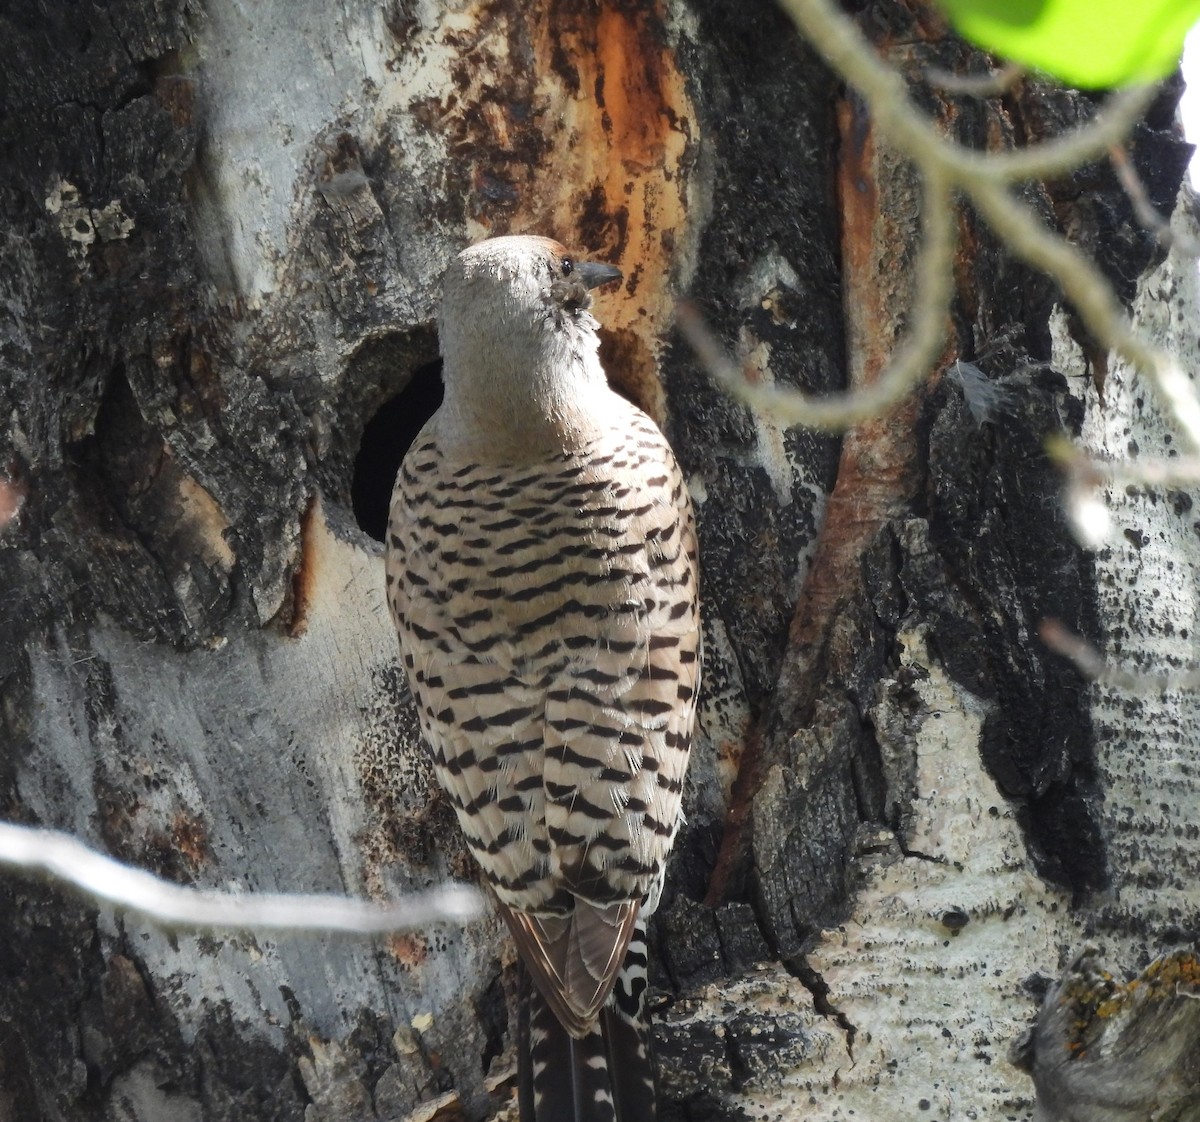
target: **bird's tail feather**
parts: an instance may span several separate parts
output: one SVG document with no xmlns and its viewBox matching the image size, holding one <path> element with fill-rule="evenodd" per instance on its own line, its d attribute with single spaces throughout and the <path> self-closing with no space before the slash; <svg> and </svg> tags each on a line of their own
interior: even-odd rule
<svg viewBox="0 0 1200 1122">
<path fill-rule="evenodd" d="M 644 938 L 640 929 L 630 946 L 625 963 L 595 1029 L 581 1039 L 571 1037 L 523 969 L 519 1033 L 519 1103 L 521 1122 L 653 1122 L 656 1117 L 654 1063 L 645 1011 L 646 959 Z"/>
</svg>

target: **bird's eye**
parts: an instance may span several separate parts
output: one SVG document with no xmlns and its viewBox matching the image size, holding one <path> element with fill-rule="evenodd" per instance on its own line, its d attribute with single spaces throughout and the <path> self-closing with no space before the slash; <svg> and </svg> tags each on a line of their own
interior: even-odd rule
<svg viewBox="0 0 1200 1122">
<path fill-rule="evenodd" d="M 568 276 L 572 273 L 574 266 L 573 261 L 569 258 L 563 258 L 561 261 L 561 270 L 564 277 Z"/>
</svg>

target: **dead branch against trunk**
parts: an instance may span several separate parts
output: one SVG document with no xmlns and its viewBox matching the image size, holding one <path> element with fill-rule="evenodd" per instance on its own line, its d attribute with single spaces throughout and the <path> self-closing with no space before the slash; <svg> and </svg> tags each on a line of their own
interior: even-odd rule
<svg viewBox="0 0 1200 1122">
<path fill-rule="evenodd" d="M 1013 1045 L 1013 1061 L 1030 1072 L 1038 1091 L 1037 1118 L 1046 1120 L 1115 1122 L 1154 1119 L 1182 1120 L 1198 1117 L 1200 1098 L 1195 1072 L 1200 1050 L 1200 972 L 1194 953 L 1177 952 L 1155 959 L 1136 977 L 1122 983 L 1102 967 L 1097 947 L 1085 949 L 1047 991 L 1037 1023 Z"/>
</svg>

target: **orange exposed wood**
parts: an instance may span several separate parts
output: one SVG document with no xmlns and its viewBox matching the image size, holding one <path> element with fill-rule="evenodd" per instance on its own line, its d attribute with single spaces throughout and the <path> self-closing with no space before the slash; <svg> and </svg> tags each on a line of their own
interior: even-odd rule
<svg viewBox="0 0 1200 1122">
<path fill-rule="evenodd" d="M 389 953 L 403 968 L 408 969 L 419 967 L 428 956 L 428 941 L 423 935 L 404 934 L 390 936 L 385 942 Z"/>
<path fill-rule="evenodd" d="M 618 264 L 626 274 L 622 293 L 597 293 L 598 316 L 618 342 L 611 374 L 620 388 L 663 420 L 664 403 L 657 387 L 656 355 L 671 322 L 679 254 L 689 230 L 687 185 L 696 116 L 664 29 L 665 6 L 549 0 L 519 6 L 483 0 L 460 14 L 444 32 L 461 58 L 453 71 L 457 92 L 443 103 L 418 105 L 412 110 L 447 140 L 470 191 L 469 218 L 473 237 L 510 233 L 541 233 L 590 256 Z"/>
<path fill-rule="evenodd" d="M 170 836 L 172 849 L 183 858 L 191 869 L 197 870 L 209 863 L 212 856 L 208 841 L 206 828 L 202 820 L 196 816 L 180 810 L 176 812 L 172 819 Z"/>
<path fill-rule="evenodd" d="M 921 477 L 914 435 L 919 413 L 919 396 L 914 393 L 881 415 L 860 424 L 844 438 L 836 480 L 789 633 L 788 654 L 776 692 L 790 728 L 809 722 L 819 686 L 829 677 L 829 659 L 825 656 L 833 626 L 844 606 L 861 594 L 863 553 L 885 522 L 910 504 Z M 882 163 L 891 156 L 880 152 L 869 122 L 855 102 L 842 101 L 837 114 L 841 144 L 837 167 L 839 197 L 843 219 L 841 244 L 849 387 L 873 384 L 885 368 L 895 346 L 911 299 L 908 263 L 919 237 L 913 199 L 897 188 L 905 174 Z M 707 903 L 720 902 L 742 863 L 753 800 L 771 763 L 771 729 L 760 728 L 748 739 L 735 783 L 722 846 L 710 883 Z"/>
<path fill-rule="evenodd" d="M 914 435 L 919 409 L 919 395 L 913 393 L 884 413 L 858 425 L 844 438 L 838 473 L 790 634 L 791 660 L 784 677 L 806 674 L 810 659 L 823 648 L 828 630 L 840 606 L 857 591 L 862 553 L 884 522 L 911 502 L 919 475 Z M 850 388 L 874 384 L 891 358 L 911 297 L 908 271 L 902 264 L 916 246 L 916 214 L 897 202 L 894 190 L 885 197 L 880 186 L 880 157 L 873 132 L 857 106 L 844 100 L 837 107 L 842 156 L 838 163 L 838 187 L 843 216 L 842 235 L 843 285 Z"/>
<path fill-rule="evenodd" d="M 290 617 L 287 624 L 287 634 L 292 638 L 300 638 L 307 632 L 309 612 L 319 577 L 314 546 L 314 533 L 318 511 L 316 498 L 310 498 L 300 524 L 300 543 L 299 556 L 292 579 L 292 600 Z"/>
</svg>

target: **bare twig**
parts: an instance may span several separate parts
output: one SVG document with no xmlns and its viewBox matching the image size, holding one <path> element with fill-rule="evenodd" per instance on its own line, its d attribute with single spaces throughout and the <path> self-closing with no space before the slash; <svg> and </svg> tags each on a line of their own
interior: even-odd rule
<svg viewBox="0 0 1200 1122">
<path fill-rule="evenodd" d="M 779 0 L 826 61 L 862 93 L 879 128 L 914 161 L 925 183 L 924 240 L 941 239 L 937 245 L 922 244 L 916 297 L 905 341 L 882 376 L 874 383 L 843 396 L 817 400 L 795 390 L 748 381 L 724 355 L 696 316 L 681 315 L 681 327 L 714 377 L 747 402 L 772 413 L 784 424 L 801 424 L 820 429 L 841 429 L 881 412 L 910 389 L 929 369 L 941 345 L 951 290 L 952 227 L 951 193 L 955 188 L 969 197 L 987 221 L 1018 255 L 1057 280 L 1097 340 L 1146 374 L 1188 443 L 1186 460 L 1200 454 L 1200 401 L 1191 382 L 1175 360 L 1135 332 L 1114 291 L 1083 252 L 1046 227 L 1030 208 L 1012 195 L 1010 185 L 1016 181 L 1059 174 L 1096 158 L 1122 141 L 1148 107 L 1156 91 L 1150 86 L 1116 92 L 1089 125 L 1065 136 L 1012 153 L 975 152 L 943 137 L 910 100 L 904 78 L 892 67 L 884 64 L 856 26 L 828 0 Z M 933 276 L 934 269 L 944 269 L 946 276 Z"/>
<path fill-rule="evenodd" d="M 1109 150 L 1109 157 L 1121 186 L 1132 203 L 1135 215 L 1142 226 L 1154 234 L 1161 245 L 1168 248 L 1172 247 L 1189 256 L 1200 256 L 1200 244 L 1194 239 L 1178 234 L 1153 206 L 1147 191 L 1124 146 L 1114 144 Z"/>
<path fill-rule="evenodd" d="M 1081 487 L 1097 488 L 1155 487 L 1182 487 L 1195 484 L 1200 477 L 1200 456 L 1179 456 L 1168 459 L 1150 459 L 1133 464 L 1092 458 L 1063 436 L 1056 436 L 1047 441 L 1046 449 L 1051 458 L 1062 465 Z"/>
<path fill-rule="evenodd" d="M 925 72 L 925 80 L 931 85 L 947 93 L 980 98 L 996 97 L 1006 93 L 1028 72 L 1019 64 L 1010 62 L 985 75 L 959 75 L 947 70 L 932 68 Z"/>
<path fill-rule="evenodd" d="M 464 924 L 481 913 L 480 894 L 463 884 L 446 886 L 385 904 L 333 895 L 235 893 L 193 889 L 167 882 L 145 871 L 121 863 L 60 832 L 0 822 L 0 865 L 35 872 L 50 880 L 74 888 L 94 900 L 137 913 L 157 926 L 194 930 L 224 930 L 292 932 L 337 932 L 363 935 L 412 931 L 441 923 Z"/>
<path fill-rule="evenodd" d="M 922 214 L 922 236 L 915 280 L 916 290 L 907 334 L 889 364 L 876 381 L 847 393 L 815 397 L 793 389 L 749 380 L 742 369 L 730 359 L 693 306 L 681 304 L 678 315 L 678 326 L 710 374 L 735 396 L 752 406 L 768 411 L 783 424 L 839 431 L 879 414 L 905 395 L 926 376 L 945 344 L 947 310 L 951 294 L 952 265 L 955 242 L 955 214 L 944 178 L 935 172 L 926 177 Z"/>
<path fill-rule="evenodd" d="M 1193 690 L 1200 687 L 1200 669 L 1158 674 L 1149 674 L 1124 669 L 1110 665 L 1099 651 L 1080 636 L 1071 631 L 1057 619 L 1046 619 L 1039 625 L 1039 636 L 1048 648 L 1071 660 L 1085 676 L 1099 683 L 1129 692 L 1146 693 Z"/>
<path fill-rule="evenodd" d="M 1200 403 L 1192 383 L 1175 359 L 1152 345 L 1134 329 L 1113 290 L 1081 250 L 1051 232 L 1025 206 L 996 184 L 979 181 L 970 185 L 971 197 L 991 226 L 1020 257 L 1057 280 L 1095 338 L 1148 376 L 1195 453 L 1200 453 Z"/>
<path fill-rule="evenodd" d="M 926 117 L 913 105 L 903 78 L 893 67 L 882 64 L 878 55 L 854 23 L 827 0 L 779 0 L 782 6 L 832 67 L 858 89 L 868 103 L 880 128 L 891 136 L 893 142 L 925 168 L 937 165 L 958 187 L 980 177 L 993 183 L 1055 177 L 1103 155 L 1112 144 L 1121 142 L 1148 107 L 1157 90 L 1153 87 L 1137 87 L 1115 93 L 1088 126 L 1050 141 L 1014 152 L 990 153 L 972 151 L 940 136 Z"/>
</svg>

